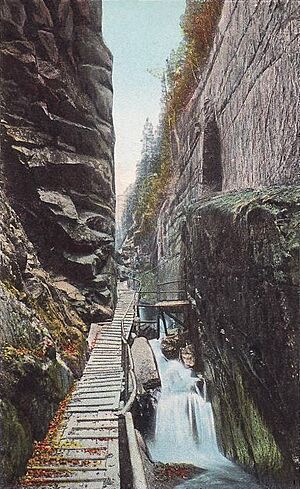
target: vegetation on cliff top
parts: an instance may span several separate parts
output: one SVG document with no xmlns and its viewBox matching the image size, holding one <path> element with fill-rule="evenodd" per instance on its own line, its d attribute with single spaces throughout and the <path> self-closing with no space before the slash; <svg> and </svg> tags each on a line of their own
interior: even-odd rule
<svg viewBox="0 0 300 489">
<path fill-rule="evenodd" d="M 181 20 L 181 26 L 183 33 L 183 39 L 178 49 L 170 54 L 162 80 L 162 109 L 158 127 L 155 132 L 151 123 L 147 119 L 144 127 L 142 156 L 137 169 L 136 180 L 129 193 L 123 217 L 122 227 L 127 231 L 134 225 L 135 230 L 138 230 L 137 236 L 149 236 L 155 227 L 161 205 L 170 190 L 173 174 L 172 169 L 171 132 L 178 118 L 188 103 L 199 82 L 199 76 L 213 43 L 216 26 L 222 10 L 223 0 L 188 0 L 185 12 Z"/>
<path fill-rule="evenodd" d="M 222 10 L 223 0 L 188 0 L 185 12 L 181 20 L 181 26 L 183 33 L 183 40 L 178 49 L 172 52 L 167 62 L 166 79 L 168 90 L 167 110 L 169 119 L 172 125 L 175 123 L 178 117 L 189 101 L 199 82 L 201 71 L 212 46 L 215 34 L 216 27 Z"/>
</svg>

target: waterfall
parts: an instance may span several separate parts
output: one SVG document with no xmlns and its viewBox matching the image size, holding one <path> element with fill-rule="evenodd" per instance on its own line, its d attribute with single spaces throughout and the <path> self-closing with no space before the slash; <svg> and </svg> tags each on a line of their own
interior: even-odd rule
<svg viewBox="0 0 300 489">
<path fill-rule="evenodd" d="M 206 385 L 204 381 L 202 392 L 199 387 L 199 379 L 191 369 L 185 367 L 179 360 L 168 360 L 163 356 L 160 346 L 160 340 L 152 340 L 151 345 L 157 361 L 162 383 L 162 387 L 158 402 L 154 437 L 148 441 L 148 446 L 153 459 L 163 462 L 189 463 L 199 466 L 206 467 L 214 463 L 226 460 L 219 452 L 216 437 L 213 414 L 211 404 L 206 401 Z"/>
<path fill-rule="evenodd" d="M 157 362 L 162 384 L 158 401 L 155 424 L 155 431 L 152 437 L 147 438 L 147 444 L 152 460 L 166 463 L 189 463 L 206 470 L 200 476 L 179 485 L 177 489 L 232 489 L 258 489 L 259 487 L 253 478 L 223 456 L 218 448 L 211 403 L 206 400 L 206 385 L 205 381 L 201 390 L 199 387 L 199 379 L 191 369 L 187 368 L 179 360 L 167 360 L 161 352 L 161 340 L 151 340 L 151 345 Z"/>
</svg>

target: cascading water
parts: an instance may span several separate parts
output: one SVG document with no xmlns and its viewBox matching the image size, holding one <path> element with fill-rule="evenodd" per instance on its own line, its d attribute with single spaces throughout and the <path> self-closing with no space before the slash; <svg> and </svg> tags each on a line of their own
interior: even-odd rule
<svg viewBox="0 0 300 489">
<path fill-rule="evenodd" d="M 161 378 L 162 386 L 158 401 L 154 436 L 146 441 L 153 460 L 165 463 L 188 463 L 205 469 L 203 473 L 194 479 L 182 483 L 177 489 L 203 489 L 209 488 L 218 489 L 258 489 L 259 487 L 252 477 L 247 474 L 224 457 L 219 451 L 217 443 L 211 404 L 206 399 L 206 388 L 205 382 L 200 390 L 199 385 L 199 379 L 191 369 L 185 367 L 179 360 L 167 360 L 162 353 L 160 340 L 151 340 L 151 345 L 156 358 Z"/>
<path fill-rule="evenodd" d="M 163 356 L 160 346 L 160 340 L 152 340 L 151 345 L 155 354 L 160 373 L 162 385 L 161 393 L 158 402 L 156 417 L 156 428 L 153 440 L 148 443 L 153 458 L 162 462 L 182 462 L 189 463 L 199 466 L 205 466 L 213 460 L 224 458 L 220 455 L 217 444 L 211 405 L 206 399 L 205 388 L 200 392 L 198 377 L 194 376 L 192 370 L 187 368 L 180 362 L 176 360 L 168 360 Z"/>
</svg>

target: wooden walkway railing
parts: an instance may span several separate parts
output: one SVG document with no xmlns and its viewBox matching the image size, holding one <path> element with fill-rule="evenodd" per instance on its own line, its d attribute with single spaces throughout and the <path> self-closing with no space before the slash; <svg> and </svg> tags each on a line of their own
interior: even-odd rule
<svg viewBox="0 0 300 489">
<path fill-rule="evenodd" d="M 166 336 L 168 334 L 167 327 L 166 314 L 182 327 L 184 327 L 184 322 L 180 316 L 192 305 L 187 290 L 186 280 L 181 279 L 179 280 L 174 280 L 156 284 L 158 285 L 156 290 L 142 290 L 139 280 L 135 280 L 135 287 L 137 291 L 137 316 L 140 317 L 140 308 L 144 309 L 151 308 L 156 312 L 156 319 L 147 320 L 145 319 L 141 320 L 142 324 L 149 328 L 156 323 L 157 331 L 157 338 L 160 338 L 160 320 L 162 322 Z"/>
<path fill-rule="evenodd" d="M 143 299 L 150 302 L 155 304 L 166 301 L 170 302 L 179 301 L 187 301 L 187 291 L 186 280 L 184 279 L 175 280 L 156 283 L 156 290 L 141 290 L 141 286 L 140 281 L 136 279 L 132 282 L 134 282 L 135 289 L 138 297 L 137 302 Z"/>
<path fill-rule="evenodd" d="M 118 287 L 119 298 L 112 322 L 92 326 L 97 329 L 92 351 L 82 377 L 77 383 L 65 413 L 64 420 L 49 459 L 42 464 L 38 463 L 35 454 L 28 464 L 28 470 L 21 487 L 33 487 L 47 489 L 101 489 L 105 487 L 112 489 L 120 489 L 119 430 L 119 416 L 125 414 L 130 408 L 135 396 L 135 389 L 136 385 L 131 354 L 128 342 L 134 319 L 134 292 L 121 285 Z M 125 392 L 125 406 L 120 403 L 121 392 Z M 134 489 L 144 489 L 145 485 Z"/>
</svg>

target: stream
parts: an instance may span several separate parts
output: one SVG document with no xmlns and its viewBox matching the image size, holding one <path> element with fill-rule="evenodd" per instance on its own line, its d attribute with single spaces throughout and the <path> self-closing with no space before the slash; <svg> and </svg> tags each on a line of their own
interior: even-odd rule
<svg viewBox="0 0 300 489">
<path fill-rule="evenodd" d="M 255 479 L 222 455 L 218 448 L 211 404 L 206 398 L 206 388 L 205 384 L 200 387 L 199 379 L 193 370 L 185 367 L 179 360 L 167 360 L 161 351 L 161 340 L 154 339 L 150 341 L 157 363 L 161 379 L 162 385 L 158 400 L 156 415 L 154 436 L 146 442 L 153 461 L 165 463 L 183 463 L 192 464 L 205 470 L 192 480 L 182 482 L 176 489 L 256 489 L 260 488 Z"/>
</svg>

